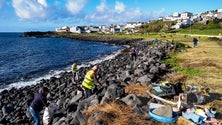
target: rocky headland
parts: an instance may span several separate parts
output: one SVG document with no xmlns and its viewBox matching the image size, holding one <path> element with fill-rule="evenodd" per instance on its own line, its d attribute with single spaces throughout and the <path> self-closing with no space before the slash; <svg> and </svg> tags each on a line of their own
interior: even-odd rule
<svg viewBox="0 0 222 125">
<path fill-rule="evenodd" d="M 131 45 L 135 47 L 137 52 L 137 57 L 136 61 L 131 61 L 128 47 L 114 59 L 104 61 L 99 64 L 98 63 L 99 69 L 97 76 L 103 85 L 94 95 L 86 99 L 81 99 L 82 94 L 76 94 L 79 86 L 83 80 L 85 74 L 89 69 L 91 67 L 83 67 L 79 69 L 80 75 L 80 79 L 74 82 L 71 72 L 63 72 L 59 78 L 53 77 L 49 79 L 42 79 L 40 83 L 33 85 L 20 88 L 13 88 L 9 90 L 5 90 L 0 93 L 0 124 L 4 125 L 19 124 L 32 124 L 33 120 L 27 110 L 36 93 L 39 91 L 40 87 L 45 86 L 50 89 L 50 94 L 48 94 L 48 98 L 56 102 L 60 109 L 55 114 L 52 124 L 55 125 L 82 125 L 86 124 L 99 125 L 113 124 L 107 122 L 110 121 L 114 123 L 115 115 L 108 116 L 107 114 L 101 111 L 97 111 L 91 114 L 83 112 L 91 106 L 95 104 L 102 106 L 111 101 L 116 103 L 125 107 L 131 107 L 130 113 L 135 114 L 145 121 L 141 124 L 150 124 L 155 121 L 148 118 L 147 113 L 149 97 L 145 92 L 143 98 L 133 93 L 126 93 L 124 88 L 130 85 L 138 85 L 146 88 L 152 82 L 159 80 L 162 76 L 168 72 L 168 66 L 160 61 L 167 57 L 167 54 L 172 50 L 176 50 L 176 46 L 170 42 L 159 42 L 154 46 L 147 42 L 142 41 L 142 39 L 127 39 L 95 37 L 70 37 L 71 39 L 80 40 L 102 42 L 118 45 Z M 129 118 L 125 124 L 139 124 L 140 122 L 133 119 L 134 118 Z M 102 119 L 103 115 L 105 115 L 112 120 L 106 120 Z M 47 37 L 59 37 L 52 34 L 44 36 Z"/>
</svg>

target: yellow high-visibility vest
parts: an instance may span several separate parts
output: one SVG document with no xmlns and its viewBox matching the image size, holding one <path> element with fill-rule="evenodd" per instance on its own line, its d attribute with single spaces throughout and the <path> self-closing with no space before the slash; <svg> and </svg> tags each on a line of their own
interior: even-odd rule
<svg viewBox="0 0 222 125">
<path fill-rule="evenodd" d="M 78 65 L 74 64 L 73 63 L 72 68 L 73 73 L 76 73 L 77 71 L 77 66 Z"/>
<path fill-rule="evenodd" d="M 92 90 L 94 87 L 94 79 L 89 76 L 92 76 L 95 72 L 92 70 L 91 70 L 87 72 L 85 76 L 84 81 L 83 80 L 82 85 L 88 89 Z"/>
</svg>

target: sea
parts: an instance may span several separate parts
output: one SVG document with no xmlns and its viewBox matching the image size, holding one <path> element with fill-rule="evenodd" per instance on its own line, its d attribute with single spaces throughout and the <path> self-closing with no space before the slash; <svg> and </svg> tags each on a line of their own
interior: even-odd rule
<svg viewBox="0 0 222 125">
<path fill-rule="evenodd" d="M 109 60 L 115 58 L 126 46 L 117 46 L 103 43 L 93 42 L 76 41 L 66 38 L 43 38 L 25 37 L 21 37 L 23 33 L 0 33 L 0 92 L 5 89 L 9 89 L 14 87 L 18 88 L 30 85 L 36 84 L 43 79 L 48 79 L 53 76 L 54 77 L 58 77 L 62 72 L 66 72 L 71 71 L 71 66 L 74 61 L 76 61 L 78 65 L 78 68 L 96 64 L 101 62 L 105 60 Z"/>
</svg>

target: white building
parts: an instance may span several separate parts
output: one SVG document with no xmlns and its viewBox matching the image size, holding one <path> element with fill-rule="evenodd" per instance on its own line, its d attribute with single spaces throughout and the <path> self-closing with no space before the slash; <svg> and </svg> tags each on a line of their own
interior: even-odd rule
<svg viewBox="0 0 222 125">
<path fill-rule="evenodd" d="M 193 14 L 189 12 L 184 12 L 182 13 L 181 14 L 181 18 L 183 19 L 187 19 L 191 18 L 191 17 Z"/>
<path fill-rule="evenodd" d="M 189 19 L 185 20 L 183 20 L 182 23 L 183 26 L 187 26 L 193 24 L 193 21 Z"/>
<path fill-rule="evenodd" d="M 99 28 L 102 33 L 106 33 L 106 34 L 110 33 L 110 26 L 104 25 L 100 25 Z"/>
<path fill-rule="evenodd" d="M 55 29 L 57 33 L 58 32 L 70 32 L 70 28 L 68 26 L 64 26 L 61 28 L 57 28 Z"/>
<path fill-rule="evenodd" d="M 215 18 L 222 19 L 222 13 L 217 13 L 219 14 L 215 14 Z"/>
<path fill-rule="evenodd" d="M 98 33 L 100 31 L 99 27 L 90 26 L 89 29 L 90 33 Z"/>
<path fill-rule="evenodd" d="M 195 22 L 201 21 L 201 19 L 200 15 L 195 15 L 191 17 L 191 19 L 194 23 Z"/>
<path fill-rule="evenodd" d="M 218 9 L 217 11 L 218 13 L 222 13 L 222 9 Z"/>
<path fill-rule="evenodd" d="M 180 13 L 178 12 L 174 12 L 173 15 L 173 17 L 180 17 Z"/>
<path fill-rule="evenodd" d="M 177 29 L 181 28 L 181 23 L 177 23 L 176 25 L 171 26 L 171 29 Z"/>
<path fill-rule="evenodd" d="M 81 33 L 81 29 L 77 26 L 73 26 L 71 27 L 70 28 L 70 32 L 75 33 Z"/>
<path fill-rule="evenodd" d="M 142 25 L 144 23 L 140 22 L 128 22 L 125 27 L 126 28 L 130 28 L 134 29 L 134 28 Z"/>
<path fill-rule="evenodd" d="M 119 25 L 115 25 L 117 26 L 113 26 L 110 28 L 110 32 L 113 33 L 118 33 L 122 32 L 122 27 Z"/>
</svg>

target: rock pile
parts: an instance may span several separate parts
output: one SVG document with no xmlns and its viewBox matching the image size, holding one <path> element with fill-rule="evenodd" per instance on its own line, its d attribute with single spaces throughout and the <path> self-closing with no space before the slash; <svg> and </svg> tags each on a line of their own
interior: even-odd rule
<svg viewBox="0 0 222 125">
<path fill-rule="evenodd" d="M 112 99 L 117 100 L 123 104 L 136 108 L 134 112 L 139 113 L 142 111 L 146 112 L 148 110 L 141 107 L 147 107 L 147 104 L 142 103 L 140 99 L 134 94 L 126 94 L 123 87 L 133 84 L 137 84 L 143 86 L 148 86 L 152 82 L 154 82 L 167 72 L 167 66 L 160 61 L 165 58 L 170 50 L 175 48 L 174 44 L 168 43 L 164 43 L 160 42 L 155 46 L 150 46 L 147 42 L 137 41 L 139 40 L 132 40 L 138 42 L 129 42 L 134 45 L 137 51 L 137 57 L 136 61 L 131 61 L 130 55 L 127 51 L 127 49 L 124 51 L 114 59 L 108 60 L 98 64 L 99 66 L 98 76 L 99 80 L 103 85 L 95 94 L 90 97 L 86 99 L 80 99 L 81 95 L 77 94 L 77 88 L 83 80 L 85 74 L 89 67 L 81 68 L 79 69 L 80 73 L 80 79 L 73 83 L 71 72 L 65 72 L 61 74 L 60 78 L 52 77 L 46 80 L 44 79 L 38 84 L 17 89 L 13 88 L 9 90 L 5 90 L 0 93 L 0 124 L 29 124 L 33 122 L 33 120 L 30 116 L 27 110 L 30 104 L 34 97 L 34 94 L 38 91 L 41 86 L 45 86 L 50 89 L 50 93 L 48 96 L 49 99 L 55 101 L 59 107 L 59 109 L 56 113 L 53 121 L 53 125 L 58 125 L 62 124 L 73 125 L 85 124 L 89 122 L 90 118 L 95 117 L 100 114 L 93 114 L 89 119 L 85 119 L 82 113 L 82 111 L 86 109 L 92 104 L 97 103 L 101 105 L 107 102 Z M 97 125 L 104 122 L 98 121 Z"/>
</svg>

